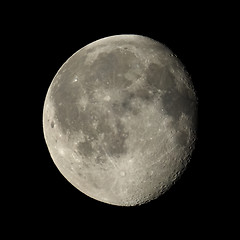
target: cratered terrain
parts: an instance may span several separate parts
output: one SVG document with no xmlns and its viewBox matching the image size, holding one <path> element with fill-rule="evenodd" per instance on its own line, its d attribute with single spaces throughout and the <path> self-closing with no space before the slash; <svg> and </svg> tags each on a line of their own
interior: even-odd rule
<svg viewBox="0 0 240 240">
<path fill-rule="evenodd" d="M 193 150 L 196 138 L 197 98 L 191 80 L 182 63 L 166 46 L 149 38 L 137 35 L 117 35 L 98 40 L 82 48 L 71 56 L 62 66 L 55 76 L 48 90 L 45 100 L 43 112 L 43 124 L 44 136 L 51 156 L 55 164 L 65 178 L 74 186 L 85 194 L 97 200 L 114 205 L 131 206 L 143 204 L 157 198 L 168 190 L 181 175 L 187 166 Z"/>
</svg>

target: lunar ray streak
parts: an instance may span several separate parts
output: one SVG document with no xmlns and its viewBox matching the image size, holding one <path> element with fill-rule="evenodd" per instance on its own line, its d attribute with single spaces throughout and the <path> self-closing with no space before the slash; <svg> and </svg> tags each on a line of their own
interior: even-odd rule
<svg viewBox="0 0 240 240">
<path fill-rule="evenodd" d="M 172 149 L 164 153 L 158 160 L 158 161 L 155 162 L 147 166 L 147 168 L 148 168 L 162 161 L 163 158 L 167 156 L 165 155 L 168 155 L 179 146 L 177 145 L 175 145 Z"/>
<path fill-rule="evenodd" d="M 160 159 L 157 159 L 159 160 L 151 164 L 146 166 L 147 169 L 160 162 L 162 162 L 160 161 L 164 158 L 162 157 L 167 157 L 165 156 L 169 154 L 177 147 L 179 146 L 177 145 L 175 145 L 172 149 L 166 152 L 162 155 Z M 142 170 L 142 168 L 139 168 L 134 171 L 135 172 L 136 172 L 140 170 Z"/>
<path fill-rule="evenodd" d="M 177 145 L 175 145 L 172 149 L 164 153 L 164 155 L 162 155 L 160 159 L 157 160 L 159 161 L 154 162 L 156 163 L 151 164 L 148 166 L 146 167 L 148 168 L 160 162 L 162 159 L 164 157 L 170 153 L 177 147 L 179 146 Z M 170 139 L 178 133 L 176 132 L 175 132 L 168 137 L 169 138 L 163 139 L 160 143 L 161 146 L 162 144 L 162 142 L 165 141 L 165 142 L 169 139 Z"/>
<path fill-rule="evenodd" d="M 117 169 L 118 167 L 117 166 L 112 160 L 104 145 L 102 145 L 102 148 L 103 150 L 106 155 L 106 157 L 107 157 L 109 162 Z"/>
<path fill-rule="evenodd" d="M 115 187 L 118 182 L 119 178 L 117 177 L 116 176 L 110 188 L 110 191 L 113 191 L 114 186 Z"/>
<path fill-rule="evenodd" d="M 141 77 L 143 76 L 140 77 L 134 82 L 129 86 L 124 88 L 123 90 L 130 90 L 136 88 L 136 89 L 140 87 L 142 85 L 140 84 L 142 80 L 143 83 L 145 79 L 145 77 Z"/>
</svg>

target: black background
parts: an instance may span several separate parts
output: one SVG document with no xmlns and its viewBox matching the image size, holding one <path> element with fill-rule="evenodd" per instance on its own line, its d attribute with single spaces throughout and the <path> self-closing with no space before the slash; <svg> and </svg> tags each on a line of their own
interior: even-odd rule
<svg viewBox="0 0 240 240">
<path fill-rule="evenodd" d="M 220 79 L 216 79 L 215 71 L 222 67 L 216 64 L 219 47 L 216 39 L 221 38 L 223 26 L 222 15 L 218 13 L 217 9 L 204 6 L 188 6 L 180 8 L 176 5 L 166 7 L 153 4 L 139 2 L 138 6 L 130 7 L 129 3 L 112 2 L 110 6 L 99 6 L 71 5 L 67 4 L 60 6 L 27 6 L 23 12 L 21 9 L 7 28 L 14 51 L 9 60 L 18 74 L 15 86 L 16 93 L 18 97 L 16 101 L 19 107 L 18 120 L 20 126 L 16 129 L 18 137 L 17 159 L 12 161 L 17 175 L 10 189 L 12 210 L 9 221 L 14 218 L 19 224 L 35 230 L 39 234 L 49 228 L 58 233 L 64 231 L 81 235 L 86 232 L 91 236 L 96 234 L 100 237 L 107 236 L 114 230 L 114 237 L 141 236 L 160 236 L 166 231 L 169 237 L 175 236 L 184 237 L 193 233 L 198 236 L 210 231 L 214 234 L 219 228 L 225 210 L 223 202 L 224 194 L 220 189 L 224 188 L 225 183 L 222 176 L 217 169 L 221 163 L 221 146 L 215 142 L 220 136 L 216 120 L 219 116 L 216 92 Z M 199 101 L 198 107 L 199 111 L 198 138 L 192 160 L 183 176 L 168 192 L 158 199 L 144 205 L 135 207 L 121 207 L 105 204 L 88 197 L 73 187 L 59 172 L 51 159 L 43 136 L 42 121 L 42 113 L 45 95 L 54 76 L 63 63 L 74 53 L 85 45 L 101 38 L 118 34 L 137 34 L 147 36 L 159 41 L 169 47 L 179 58 L 183 63 L 191 76 Z"/>
</svg>

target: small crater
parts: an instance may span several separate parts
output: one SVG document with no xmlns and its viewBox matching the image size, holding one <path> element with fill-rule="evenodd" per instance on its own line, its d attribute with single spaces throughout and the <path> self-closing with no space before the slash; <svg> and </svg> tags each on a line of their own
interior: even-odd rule
<svg viewBox="0 0 240 240">
<path fill-rule="evenodd" d="M 107 96 L 104 97 L 105 102 L 106 101 L 110 101 L 111 99 L 111 97 L 107 95 Z"/>
<path fill-rule="evenodd" d="M 51 123 L 51 128 L 54 128 L 55 124 L 53 120 Z"/>
<path fill-rule="evenodd" d="M 125 175 L 126 177 L 126 172 L 122 170 L 120 172 L 120 176 L 124 177 Z"/>
</svg>

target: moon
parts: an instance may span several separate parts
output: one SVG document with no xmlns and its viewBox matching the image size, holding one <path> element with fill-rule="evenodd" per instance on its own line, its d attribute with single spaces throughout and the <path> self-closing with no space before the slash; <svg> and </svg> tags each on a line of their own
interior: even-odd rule
<svg viewBox="0 0 240 240">
<path fill-rule="evenodd" d="M 130 206 L 141 205 L 157 198 L 166 192 L 181 176 L 190 160 L 196 141 L 197 97 L 190 77 L 180 60 L 164 45 L 148 37 L 136 35 L 115 35 L 98 40 L 87 45 L 76 52 L 64 63 L 55 76 L 47 92 L 43 109 L 43 130 L 46 143 L 51 156 L 56 166 L 65 178 L 75 187 L 83 193 L 92 198 L 105 203 L 121 206 Z"/>
</svg>

